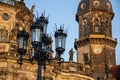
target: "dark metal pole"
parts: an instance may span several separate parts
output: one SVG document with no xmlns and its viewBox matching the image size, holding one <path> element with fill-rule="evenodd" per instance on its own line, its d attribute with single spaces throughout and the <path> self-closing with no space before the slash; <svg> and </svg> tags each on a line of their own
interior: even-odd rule
<svg viewBox="0 0 120 80">
<path fill-rule="evenodd" d="M 38 71 L 37 76 L 37 80 L 42 80 L 42 65 L 38 64 Z"/>
</svg>

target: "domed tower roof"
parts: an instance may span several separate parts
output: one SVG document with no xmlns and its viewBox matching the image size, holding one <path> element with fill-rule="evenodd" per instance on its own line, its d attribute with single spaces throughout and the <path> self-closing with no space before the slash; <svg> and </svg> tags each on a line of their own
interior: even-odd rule
<svg viewBox="0 0 120 80">
<path fill-rule="evenodd" d="M 86 12 L 90 10 L 102 10 L 108 12 L 112 12 L 113 14 L 112 6 L 109 0 L 81 0 L 78 7 L 77 14 L 78 16 L 78 14 Z"/>
</svg>

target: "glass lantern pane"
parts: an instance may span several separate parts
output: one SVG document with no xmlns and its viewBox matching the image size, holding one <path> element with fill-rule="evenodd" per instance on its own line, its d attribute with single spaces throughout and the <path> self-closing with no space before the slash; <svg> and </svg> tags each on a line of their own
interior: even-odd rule
<svg viewBox="0 0 120 80">
<path fill-rule="evenodd" d="M 61 35 L 61 45 L 62 49 L 64 45 L 63 42 L 63 37 Z"/>
<path fill-rule="evenodd" d="M 46 23 L 43 27 L 43 33 L 46 34 L 47 34 L 47 25 Z"/>
<path fill-rule="evenodd" d="M 66 41 L 66 37 L 64 37 L 64 47 L 65 49 Z"/>
<path fill-rule="evenodd" d="M 61 48 L 65 48 L 66 41 L 66 37 L 62 36 L 58 36 L 55 41 L 56 41 L 56 48 L 61 47 Z"/>
<path fill-rule="evenodd" d="M 66 39 L 67 38 L 63 36 L 62 39 L 62 48 L 64 48 L 65 50 Z"/>
<path fill-rule="evenodd" d="M 60 36 L 58 36 L 58 47 L 62 47 L 62 37 Z"/>
<path fill-rule="evenodd" d="M 56 37 L 55 39 L 55 47 L 56 49 L 58 45 L 58 41 Z"/>
<path fill-rule="evenodd" d="M 19 48 L 24 48 L 24 38 L 23 37 L 19 37 Z"/>
<path fill-rule="evenodd" d="M 32 41 L 34 42 L 35 41 L 40 42 L 41 40 L 40 41 L 41 37 L 40 39 L 41 31 L 40 29 L 33 29 L 32 32 Z"/>
<path fill-rule="evenodd" d="M 24 40 L 24 46 L 23 44 L 25 50 L 27 47 L 27 42 L 28 41 Z"/>
</svg>

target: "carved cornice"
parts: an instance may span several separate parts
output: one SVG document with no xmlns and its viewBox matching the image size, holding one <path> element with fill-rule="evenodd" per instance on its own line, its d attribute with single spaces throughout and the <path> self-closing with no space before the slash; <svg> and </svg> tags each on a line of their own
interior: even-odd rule
<svg viewBox="0 0 120 80">
<path fill-rule="evenodd" d="M 80 20 L 79 19 L 79 16 L 81 16 L 85 14 L 86 13 L 87 13 L 97 12 L 95 11 L 100 12 L 106 13 L 105 12 L 113 16 L 110 18 L 113 19 L 114 15 L 114 13 L 110 11 L 106 11 L 104 8 L 104 10 L 100 10 L 94 9 L 95 10 L 89 9 L 80 13 L 77 13 L 76 16 L 76 21 Z"/>
<path fill-rule="evenodd" d="M 75 49 L 76 49 L 83 46 L 91 44 L 95 44 L 106 45 L 113 47 L 115 47 L 117 43 L 117 39 L 115 39 L 111 37 L 103 35 L 90 35 L 86 37 L 78 40 L 76 41 L 75 41 L 74 45 Z"/>
</svg>

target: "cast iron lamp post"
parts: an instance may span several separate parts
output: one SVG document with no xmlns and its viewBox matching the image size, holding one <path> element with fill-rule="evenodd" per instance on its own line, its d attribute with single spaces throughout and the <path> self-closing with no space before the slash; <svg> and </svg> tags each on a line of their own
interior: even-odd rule
<svg viewBox="0 0 120 80">
<path fill-rule="evenodd" d="M 20 57 L 17 62 L 21 65 L 22 65 L 22 61 L 25 60 L 30 61 L 31 63 L 35 60 L 37 62 L 38 66 L 37 80 L 42 80 L 42 67 L 43 65 L 45 69 L 46 65 L 46 61 L 48 61 L 52 60 L 49 56 L 49 55 L 51 48 L 50 46 L 52 42 L 51 36 L 50 38 L 47 34 L 47 29 L 48 19 L 43 16 L 45 15 L 43 15 L 39 18 L 37 18 L 37 19 L 30 28 L 31 32 L 31 39 L 32 37 L 31 42 L 32 46 L 31 49 L 31 53 L 30 53 L 32 56 L 28 58 L 23 58 L 23 55 L 25 55 L 27 51 L 27 47 L 29 35 L 28 32 L 24 31 L 26 30 L 19 31 L 17 35 L 18 43 L 18 48 L 17 52 L 19 53 Z M 57 60 L 61 61 L 64 59 L 62 58 L 61 57 L 61 56 L 65 50 L 65 44 L 67 35 L 64 31 L 62 27 L 59 27 L 61 28 L 55 31 L 55 35 L 54 35 L 55 37 L 56 49 L 55 49 L 58 54 L 58 56 Z"/>
</svg>

